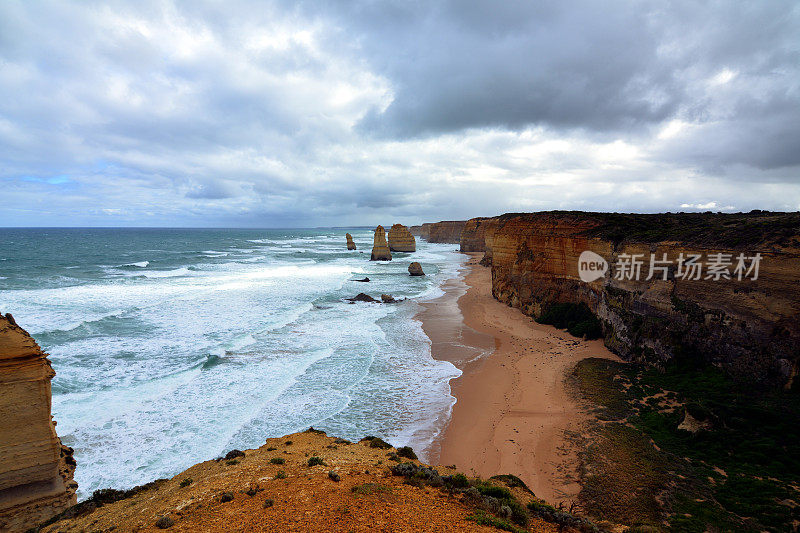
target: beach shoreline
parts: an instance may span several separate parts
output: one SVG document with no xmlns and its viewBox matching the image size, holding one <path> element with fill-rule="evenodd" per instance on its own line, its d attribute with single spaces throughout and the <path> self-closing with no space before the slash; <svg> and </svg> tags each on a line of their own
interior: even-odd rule
<svg viewBox="0 0 800 533">
<path fill-rule="evenodd" d="M 584 341 L 552 327 L 538 324 L 517 309 L 506 306 L 492 297 L 490 268 L 478 265 L 480 254 L 469 253 L 465 276 L 449 280 L 442 285 L 445 295 L 432 301 L 421 303 L 422 309 L 416 316 L 431 341 L 432 355 L 435 359 L 449 361 L 462 371 L 462 375 L 450 381 L 452 394 L 456 399 L 450 418 L 429 451 L 431 464 L 454 465 L 465 473 L 485 477 L 500 474 L 512 474 L 520 477 L 537 496 L 551 502 L 574 501 L 580 488 L 575 472 L 578 465 L 576 449 L 568 437 L 568 433 L 579 431 L 589 417 L 578 405 L 567 389 L 564 378 L 579 360 L 590 357 L 618 358 L 603 345 L 602 340 Z"/>
</svg>

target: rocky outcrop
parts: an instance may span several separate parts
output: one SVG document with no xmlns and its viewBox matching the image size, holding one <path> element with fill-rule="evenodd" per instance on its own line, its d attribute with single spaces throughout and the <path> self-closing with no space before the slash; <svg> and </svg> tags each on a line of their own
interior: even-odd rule
<svg viewBox="0 0 800 533">
<path fill-rule="evenodd" d="M 425 274 L 419 262 L 413 262 L 409 264 L 408 270 L 410 275 L 413 276 L 425 276 Z"/>
<path fill-rule="evenodd" d="M 770 385 L 787 384 L 797 371 L 800 354 L 800 298 L 800 213 L 700 214 L 635 215 L 565 212 L 532 213 L 497 216 L 488 251 L 492 268 L 492 290 L 495 297 L 537 318 L 554 303 L 585 303 L 601 322 L 606 346 L 626 359 L 661 365 L 674 358 L 700 358 L 722 367 L 739 379 Z M 587 249 L 608 262 L 608 270 L 595 281 L 583 282 L 579 276 L 579 256 Z M 735 270 L 740 253 L 750 268 L 757 253 L 761 255 L 757 280 L 752 272 L 739 280 Z M 688 275 L 686 259 L 699 254 L 702 271 L 698 279 Z M 707 265 L 714 263 L 714 257 L 728 262 L 725 277 L 717 278 Z M 631 256 L 642 262 L 640 275 L 633 277 Z M 659 268 L 650 275 L 650 264 Z"/>
<path fill-rule="evenodd" d="M 72 480 L 75 466 L 71 449 L 62 445 L 55 431 L 55 423 L 51 417 L 51 379 L 55 374 L 46 355 L 27 332 L 18 326 L 10 315 L 0 315 L 0 531 L 25 531 L 61 512 L 75 503 L 77 484 Z"/>
<path fill-rule="evenodd" d="M 459 244 L 461 240 L 461 234 L 466 222 L 467 221 L 440 221 L 442 222 L 431 223 L 428 230 L 428 236 L 426 240 L 433 243 L 450 243 Z"/>
<path fill-rule="evenodd" d="M 467 221 L 462 231 L 460 245 L 460 251 L 465 252 L 485 252 L 482 264 L 487 265 L 491 263 L 491 246 L 498 221 L 497 218 L 478 217 Z"/>
<path fill-rule="evenodd" d="M 373 247 L 370 260 L 391 260 L 392 258 L 388 245 L 384 228 L 379 225 L 375 231 Z"/>
<path fill-rule="evenodd" d="M 347 249 L 350 250 L 357 250 L 356 245 L 353 240 L 352 236 L 350 233 L 346 233 Z"/>
<path fill-rule="evenodd" d="M 472 533 L 498 531 L 473 521 L 476 513 L 499 520 L 509 521 L 510 505 L 515 509 L 517 523 L 524 524 L 528 518 L 527 503 L 533 501 L 548 509 L 521 481 L 512 476 L 496 476 L 486 480 L 468 479 L 451 468 L 438 470 L 420 462 L 410 446 L 394 447 L 379 437 L 371 436 L 355 442 L 327 435 L 321 430 L 310 428 L 306 431 L 269 439 L 258 449 L 244 450 L 245 459 L 232 461 L 207 461 L 193 466 L 170 479 L 148 484 L 134 494 L 127 490 L 86 508 L 84 512 L 67 517 L 43 529 L 41 533 L 74 532 L 101 532 L 166 531 L 349 531 L 361 533 L 379 531 L 412 531 L 418 533 L 453 531 Z M 579 526 L 581 522 L 564 512 L 559 512 L 558 522 L 541 512 L 530 511 L 534 531 L 545 533 L 560 531 L 568 518 Z M 473 484 L 485 488 L 486 496 L 475 490 L 467 491 Z M 490 493 L 504 496 L 503 505 Z"/>
<path fill-rule="evenodd" d="M 406 226 L 399 224 L 394 224 L 390 229 L 388 233 L 388 244 L 390 251 L 397 252 L 416 252 L 416 242 L 413 235 L 411 234 Z"/>
</svg>

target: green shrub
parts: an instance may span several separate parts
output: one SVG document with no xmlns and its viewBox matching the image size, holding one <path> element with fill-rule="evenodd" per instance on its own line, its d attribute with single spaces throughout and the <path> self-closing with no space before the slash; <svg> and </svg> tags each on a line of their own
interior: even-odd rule
<svg viewBox="0 0 800 533">
<path fill-rule="evenodd" d="M 372 436 L 368 436 L 363 439 L 370 442 L 370 447 L 372 448 L 387 449 L 392 448 L 392 445 L 386 442 L 378 437 Z"/>
<path fill-rule="evenodd" d="M 182 489 L 183 488 L 187 487 L 193 483 L 193 479 L 191 478 L 186 478 L 182 480 L 179 485 Z"/>
<path fill-rule="evenodd" d="M 281 465 L 285 464 L 285 459 L 280 457 L 275 457 L 270 459 L 270 463 L 272 464 Z"/>
<path fill-rule="evenodd" d="M 557 328 L 566 330 L 575 337 L 585 337 L 588 339 L 596 339 L 602 337 L 602 327 L 598 319 L 591 311 L 585 303 L 582 302 L 578 304 L 572 303 L 558 303 L 550 305 L 536 320 L 538 323 L 552 325 Z"/>
<path fill-rule="evenodd" d="M 319 465 L 325 465 L 325 464 L 322 458 L 315 456 L 308 458 L 307 464 L 310 468 L 311 467 Z"/>
<path fill-rule="evenodd" d="M 448 485 L 454 488 L 465 488 L 469 486 L 469 480 L 463 473 L 457 473 L 451 476 L 449 480 Z"/>
<path fill-rule="evenodd" d="M 284 479 L 287 477 L 286 473 L 282 470 L 281 470 L 277 472 L 275 476 L 276 479 Z"/>
<path fill-rule="evenodd" d="M 476 524 L 488 526 L 514 533 L 522 533 L 526 531 L 504 520 L 488 514 L 482 510 L 478 510 L 473 514 L 465 518 L 476 523 Z"/>
<path fill-rule="evenodd" d="M 407 459 L 417 460 L 418 458 L 414 451 L 410 446 L 404 446 L 397 449 L 397 455 L 400 457 L 409 458 Z"/>
</svg>

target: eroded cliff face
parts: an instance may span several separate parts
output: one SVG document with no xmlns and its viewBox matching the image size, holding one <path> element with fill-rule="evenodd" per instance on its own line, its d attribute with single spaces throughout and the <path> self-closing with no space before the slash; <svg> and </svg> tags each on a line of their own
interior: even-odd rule
<svg viewBox="0 0 800 533">
<path fill-rule="evenodd" d="M 413 235 L 411 234 L 406 226 L 399 224 L 394 224 L 390 229 L 388 233 L 388 244 L 390 251 L 397 252 L 416 252 L 416 242 Z"/>
<path fill-rule="evenodd" d="M 498 217 L 493 217 L 489 218 L 485 217 L 472 218 L 466 222 L 461 234 L 460 247 L 460 251 L 465 252 L 488 252 L 491 258 L 491 246 L 498 223 Z M 483 263 L 490 264 L 490 259 Z"/>
<path fill-rule="evenodd" d="M 467 248 L 476 248 L 483 227 L 485 248 L 492 267 L 493 296 L 536 318 L 553 303 L 585 303 L 601 321 L 606 345 L 624 358 L 659 365 L 678 357 L 701 358 L 723 367 L 737 378 L 769 385 L 790 385 L 797 371 L 800 347 L 800 214 L 700 215 L 614 215 L 587 213 L 550 212 L 496 217 L 491 233 L 485 219 L 465 236 Z M 727 271 L 733 272 L 738 254 L 748 257 L 761 254 L 757 279 L 750 275 L 740 279 L 707 279 L 709 272 L 704 268 L 699 279 L 689 279 L 677 268 L 678 260 L 697 253 L 707 265 L 710 256 L 729 253 L 732 263 Z M 608 261 L 609 269 L 601 278 L 587 283 L 579 278 L 579 256 L 588 249 Z M 643 264 L 637 280 L 626 269 L 627 257 L 640 254 Z M 651 256 L 667 266 L 648 279 Z"/>
<path fill-rule="evenodd" d="M 71 449 L 60 444 L 51 415 L 51 379 L 55 374 L 47 357 L 30 335 L 16 324 L 11 315 L 0 315 L 0 531 L 24 531 L 59 513 L 75 503 L 77 484 L 72 480 L 75 466 Z"/>
<path fill-rule="evenodd" d="M 433 243 L 453 243 L 457 244 L 461 242 L 461 233 L 467 221 L 440 221 L 442 222 L 430 223 L 428 230 L 428 236 L 426 240 Z"/>
<path fill-rule="evenodd" d="M 415 236 L 421 237 L 427 240 L 429 235 L 430 223 L 424 223 L 421 225 L 415 226 L 411 226 L 409 229 L 410 233 Z"/>
</svg>

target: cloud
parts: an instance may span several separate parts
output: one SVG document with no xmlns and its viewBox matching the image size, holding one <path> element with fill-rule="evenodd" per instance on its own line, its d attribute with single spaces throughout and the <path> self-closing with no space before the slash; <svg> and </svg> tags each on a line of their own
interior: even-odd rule
<svg viewBox="0 0 800 533">
<path fill-rule="evenodd" d="M 718 206 L 717 202 L 712 201 L 707 203 L 684 203 L 679 206 L 682 208 L 686 208 L 704 210 L 709 210 L 716 209 L 722 211 L 732 211 L 736 209 L 735 207 L 730 205 L 722 207 Z"/>
<path fill-rule="evenodd" d="M 800 204 L 800 6 L 792 2 L 747 3 L 633 2 L 618 4 L 543 2 L 434 1 L 425 3 L 353 1 L 335 2 L 144 2 L 4 3 L 0 6 L 0 225 L 326 225 L 388 223 L 392 217 L 408 222 L 553 208 L 641 211 L 660 211 L 716 203 L 714 209 L 797 209 Z"/>
</svg>

